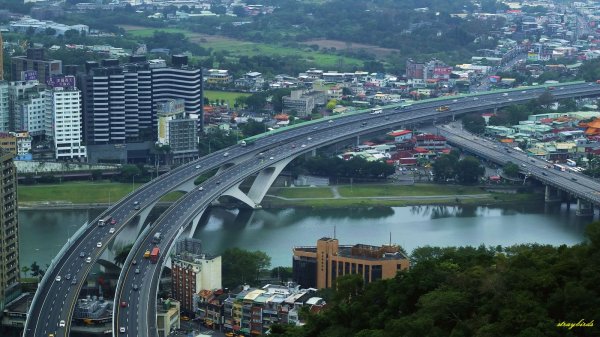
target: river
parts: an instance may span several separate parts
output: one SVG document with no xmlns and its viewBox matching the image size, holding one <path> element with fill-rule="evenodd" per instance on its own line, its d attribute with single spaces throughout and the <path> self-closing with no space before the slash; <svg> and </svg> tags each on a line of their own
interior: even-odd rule
<svg viewBox="0 0 600 337">
<path fill-rule="evenodd" d="M 272 257 L 272 266 L 291 266 L 293 246 L 314 245 L 319 238 L 336 236 L 342 245 L 360 243 L 378 245 L 389 243 L 391 233 L 391 243 L 400 244 L 409 252 L 420 246 L 462 246 L 467 245 L 506 246 L 523 243 L 562 244 L 572 245 L 581 242 L 584 238 L 585 225 L 591 222 L 590 218 L 577 218 L 573 207 L 569 210 L 564 207 L 546 207 L 542 204 L 524 206 L 489 207 L 477 206 L 456 207 L 448 206 L 382 207 L 350 209 L 280 209 L 249 211 L 242 211 L 213 208 L 202 220 L 194 237 L 202 239 L 205 252 L 219 254 L 228 248 L 235 247 L 250 250 L 262 250 Z M 30 266 L 34 260 L 42 267 L 49 263 L 69 236 L 89 218 L 96 217 L 100 210 L 19 210 L 21 266 Z"/>
</svg>

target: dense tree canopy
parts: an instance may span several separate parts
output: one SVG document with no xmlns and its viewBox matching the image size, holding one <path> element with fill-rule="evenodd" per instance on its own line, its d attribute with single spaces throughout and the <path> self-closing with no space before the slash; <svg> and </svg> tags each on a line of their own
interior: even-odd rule
<svg viewBox="0 0 600 337">
<path fill-rule="evenodd" d="M 381 161 L 376 161 L 370 162 L 364 159 L 356 157 L 349 160 L 343 160 L 336 157 L 333 158 L 317 157 L 309 158 L 303 163 L 303 167 L 311 174 L 329 177 L 363 178 L 385 178 L 395 172 L 394 167 Z"/>
<path fill-rule="evenodd" d="M 222 281 L 224 287 L 228 288 L 232 288 L 243 284 L 256 285 L 258 279 L 261 273 L 267 271 L 271 263 L 270 257 L 263 252 L 259 251 L 250 252 L 237 248 L 231 248 L 224 251 L 222 255 Z"/>
<path fill-rule="evenodd" d="M 482 114 L 475 113 L 474 114 L 470 114 L 466 115 L 462 118 L 462 123 L 465 129 L 470 132 L 477 134 L 481 134 L 485 132 L 485 128 L 486 124 L 484 118 L 480 115 Z"/>
<path fill-rule="evenodd" d="M 384 337 L 491 336 L 543 336 L 547 337 L 570 336 L 599 336 L 597 322 L 591 327 L 561 327 L 560 323 L 590 322 L 600 316 L 600 221 L 587 226 L 588 242 L 570 247 L 563 245 L 558 247 L 534 244 L 513 246 L 508 248 L 465 247 L 455 248 L 422 247 L 415 250 L 411 257 L 411 269 L 398 273 L 395 278 L 361 286 L 361 280 L 339 278 L 338 289 L 328 301 L 328 309 L 319 314 L 308 314 L 307 324 L 302 328 L 278 326 L 273 329 L 273 336 L 282 337 L 379 336 Z"/>
</svg>

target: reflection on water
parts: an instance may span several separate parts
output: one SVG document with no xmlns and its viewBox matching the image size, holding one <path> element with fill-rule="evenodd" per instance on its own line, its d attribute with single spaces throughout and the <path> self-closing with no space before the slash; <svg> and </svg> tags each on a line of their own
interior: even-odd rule
<svg viewBox="0 0 600 337">
<path fill-rule="evenodd" d="M 504 207 L 452 206 L 371 207 L 349 209 L 306 209 L 232 210 L 212 207 L 201 219 L 195 237 L 202 239 L 207 252 L 218 254 L 231 247 L 264 251 L 272 257 L 272 265 L 291 265 L 292 247 L 316 244 L 317 239 L 326 236 L 332 237 L 335 233 L 342 244 L 364 243 L 377 245 L 388 243 L 391 234 L 393 243 L 401 244 L 408 252 L 419 246 L 501 245 L 505 246 L 519 243 L 574 244 L 582 241 L 585 224 L 591 222 L 589 218 L 582 219 L 575 216 L 575 206 L 568 211 L 565 206 L 546 206 L 542 203 L 535 205 L 519 205 Z M 96 217 L 101 210 L 23 210 L 19 212 L 20 222 L 20 238 L 21 266 L 28 266 L 35 260 L 42 266 L 48 263 L 75 230 L 89 219 Z M 157 211 L 150 216 L 156 217 L 161 212 Z"/>
</svg>

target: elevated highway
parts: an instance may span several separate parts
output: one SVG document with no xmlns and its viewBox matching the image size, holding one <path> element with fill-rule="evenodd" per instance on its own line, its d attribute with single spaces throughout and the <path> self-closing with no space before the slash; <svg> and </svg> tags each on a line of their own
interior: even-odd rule
<svg viewBox="0 0 600 337">
<path fill-rule="evenodd" d="M 272 132 L 260 137 L 251 145 L 245 147 L 238 145 L 220 151 L 183 166 L 150 182 L 121 200 L 73 236 L 53 261 L 45 275 L 30 307 L 23 336 L 68 336 L 69 332 L 74 306 L 92 266 L 101 256 L 109 243 L 125 230 L 128 223 L 137 222 L 132 233 L 138 234 L 150 210 L 163 195 L 176 190 L 189 192 L 176 203 L 150 228 L 142 233 L 127 261 L 139 260 L 141 250 L 148 247 L 148 239 L 157 231 L 164 232 L 164 238 L 160 245 L 163 260 L 171 244 L 190 224 L 196 225 L 197 219 L 210 202 L 222 195 L 232 196 L 253 207 L 259 207 L 261 201 L 277 174 L 295 157 L 311 150 L 346 139 L 383 130 L 389 130 L 394 126 L 412 124 L 431 120 L 452 118 L 463 113 L 497 108 L 534 99 L 548 89 L 544 87 L 531 87 L 513 90 L 484 93 L 462 97 L 455 97 L 422 101 L 402 109 L 402 104 L 386 107 L 382 113 L 374 115 L 367 113 L 351 114 L 341 117 L 306 123 L 302 125 Z M 127 262 L 119 279 L 117 290 L 113 334 L 120 335 L 117 329 L 123 326 L 128 336 L 146 336 L 141 327 L 147 327 L 148 336 L 155 335 L 155 308 L 154 303 L 161 263 L 146 266 L 146 270 L 137 275 Z M 600 95 L 600 85 L 589 83 L 558 84 L 551 93 L 557 98 L 595 96 Z M 200 175 L 218 169 L 217 174 L 202 185 L 203 192 L 194 187 L 193 181 Z M 109 226 L 99 228 L 96 221 L 110 214 L 116 221 L 114 233 L 109 233 Z M 248 193 L 239 190 L 240 182 L 255 173 L 259 173 Z M 116 307 L 127 295 L 129 300 L 127 308 Z M 434 109 L 443 105 L 448 106 L 450 111 L 441 112 Z M 89 263 L 79 256 L 82 252 L 91 259 Z M 132 294 L 134 284 L 140 284 L 136 295 Z M 64 281 L 68 273 L 74 281 Z"/>
<path fill-rule="evenodd" d="M 519 166 L 521 171 L 546 185 L 546 201 L 560 201 L 557 191 L 562 191 L 577 199 L 578 207 L 577 214 L 582 215 L 590 215 L 594 205 L 600 205 L 600 184 L 597 180 L 582 174 L 570 171 L 563 171 L 552 169 L 552 164 L 538 158 L 528 156 L 525 152 L 517 151 L 510 147 L 478 137 L 463 130 L 448 126 L 443 126 L 438 128 L 441 134 L 447 138 L 448 142 L 464 149 L 476 155 L 501 165 L 512 162 Z"/>
</svg>

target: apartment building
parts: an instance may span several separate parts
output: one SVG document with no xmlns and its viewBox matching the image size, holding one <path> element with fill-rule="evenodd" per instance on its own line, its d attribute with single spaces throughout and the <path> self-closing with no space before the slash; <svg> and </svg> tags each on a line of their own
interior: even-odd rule
<svg viewBox="0 0 600 337">
<path fill-rule="evenodd" d="M 0 189 L 2 196 L 2 210 L 0 214 L 0 311 L 4 309 L 7 304 L 19 295 L 19 289 L 20 271 L 19 267 L 18 226 L 17 185 L 16 169 L 13 160 L 13 155 L 0 149 Z"/>
<path fill-rule="evenodd" d="M 15 56 L 11 58 L 11 80 L 16 81 L 31 80 L 35 79 L 40 81 L 41 83 L 45 83 L 53 76 L 62 75 L 62 60 L 46 60 L 45 57 L 43 48 L 28 48 L 25 56 Z"/>
<path fill-rule="evenodd" d="M 165 300 L 161 299 L 157 303 L 157 328 L 159 337 L 165 337 L 170 336 L 171 332 L 175 329 L 180 329 L 180 302 L 173 299 L 169 299 Z"/>
<path fill-rule="evenodd" d="M 27 130 L 29 109 L 33 115 L 38 114 L 45 110 L 43 94 L 39 95 L 45 90 L 45 86 L 41 84 L 36 80 L 28 80 L 26 81 L 13 81 L 9 83 L 8 91 L 9 101 L 9 112 L 10 110 L 8 129 L 10 131 L 18 131 Z"/>
<path fill-rule="evenodd" d="M 176 100 L 169 100 L 157 103 L 158 123 L 158 138 L 157 143 L 161 146 L 169 146 L 168 162 L 174 164 L 184 163 L 198 158 L 198 137 L 197 133 L 196 120 L 187 118 L 183 100 L 178 99 Z"/>
<path fill-rule="evenodd" d="M 50 119 L 44 134 L 52 138 L 55 152 L 55 159 L 60 160 L 85 160 L 87 157 L 87 151 L 83 141 L 83 135 L 81 123 L 81 92 L 75 86 L 75 81 L 74 77 L 70 77 L 70 84 L 63 86 L 56 85 L 47 91 L 45 99 L 46 105 L 46 118 Z"/>
<path fill-rule="evenodd" d="M 9 107 L 9 87 L 8 82 L 0 81 L 0 131 L 9 131 L 10 110 Z"/>
<path fill-rule="evenodd" d="M 337 278 L 344 275 L 355 274 L 361 275 L 366 283 L 394 277 L 399 270 L 409 269 L 409 258 L 401 252 L 400 247 L 391 245 L 377 246 L 358 244 L 351 246 L 340 246 L 337 239 L 325 237 L 317 240 L 317 246 L 297 247 L 293 248 L 293 280 L 305 288 L 316 288 L 320 289 L 333 287 Z"/>
</svg>

